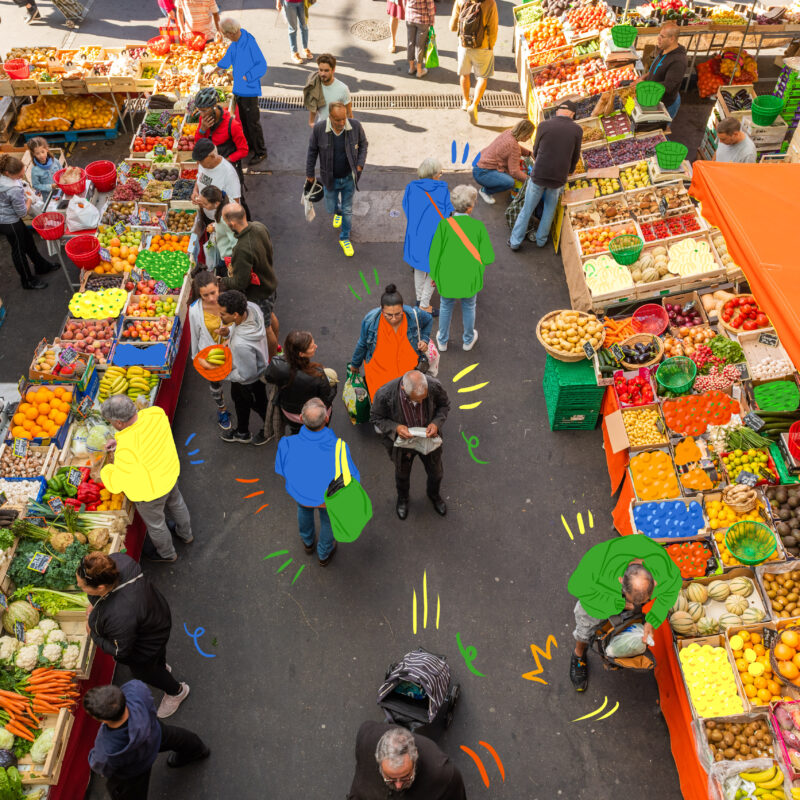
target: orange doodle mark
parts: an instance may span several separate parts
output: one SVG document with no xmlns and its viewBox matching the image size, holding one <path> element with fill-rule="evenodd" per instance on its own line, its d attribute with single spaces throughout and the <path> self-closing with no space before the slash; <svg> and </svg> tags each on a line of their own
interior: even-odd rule
<svg viewBox="0 0 800 800">
<path fill-rule="evenodd" d="M 243 497 L 243 499 L 250 499 L 257 496 L 262 495 L 264 494 L 264 490 L 254 492 L 250 494 Z"/>
<path fill-rule="evenodd" d="M 242 497 L 242 499 L 251 499 L 262 495 L 266 492 L 263 490 L 258 490 Z M 236 481 L 243 484 L 251 484 L 256 483 L 261 479 L 249 479 L 235 478 Z M 254 513 L 255 514 L 259 513 L 269 506 L 268 503 L 260 506 Z"/>
<path fill-rule="evenodd" d="M 551 647 L 558 647 L 557 642 L 554 636 L 550 635 L 546 641 L 545 650 L 543 650 L 533 643 L 531 646 L 531 651 L 537 666 L 537 670 L 522 674 L 522 678 L 542 683 L 544 685 L 548 684 L 543 678 L 535 677 L 543 673 L 544 668 L 539 657 L 541 656 L 550 661 L 552 657 L 551 652 Z"/>
<path fill-rule="evenodd" d="M 478 769 L 485 786 L 488 788 L 490 784 L 489 776 L 480 758 L 476 752 L 462 744 L 460 748 L 472 758 Z M 483 741 L 479 741 L 479 744 L 489 751 L 495 761 L 501 776 L 502 781 L 505 782 L 505 771 L 504 766 L 496 750 L 489 744 Z"/>
<path fill-rule="evenodd" d="M 237 478 L 236 481 L 242 483 L 256 483 L 261 479 L 245 479 Z"/>
</svg>

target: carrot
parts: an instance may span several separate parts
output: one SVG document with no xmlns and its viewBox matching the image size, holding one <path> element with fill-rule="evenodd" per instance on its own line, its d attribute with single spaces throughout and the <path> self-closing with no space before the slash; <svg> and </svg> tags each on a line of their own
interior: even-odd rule
<svg viewBox="0 0 800 800">
<path fill-rule="evenodd" d="M 4 728 L 16 736 L 20 737 L 32 742 L 36 740 L 35 739 L 31 732 L 12 723 L 8 723 Z"/>
</svg>

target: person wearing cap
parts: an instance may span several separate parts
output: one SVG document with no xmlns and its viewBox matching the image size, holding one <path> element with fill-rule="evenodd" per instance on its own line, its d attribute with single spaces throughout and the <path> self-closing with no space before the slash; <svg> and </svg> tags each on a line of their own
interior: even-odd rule
<svg viewBox="0 0 800 800">
<path fill-rule="evenodd" d="M 672 119 L 676 116 L 681 103 L 679 89 L 688 69 L 688 58 L 686 49 L 679 42 L 679 27 L 674 23 L 667 23 L 662 27 L 657 39 L 657 49 L 656 54 L 647 72 L 641 80 L 650 81 L 663 84 L 665 91 L 661 101 Z"/>
<path fill-rule="evenodd" d="M 201 138 L 196 143 L 192 152 L 192 159 L 198 163 L 198 177 L 191 198 L 193 203 L 198 204 L 198 199 L 203 188 L 207 186 L 215 186 L 225 193 L 231 202 L 240 202 L 242 194 L 240 181 L 235 168 L 219 154 L 215 145 L 210 138 Z"/>
<path fill-rule="evenodd" d="M 526 185 L 523 209 L 517 218 L 507 243 L 512 250 L 518 250 L 528 230 L 530 219 L 540 200 L 544 199 L 544 207 L 536 233 L 536 243 L 540 248 L 545 245 L 559 201 L 568 177 L 576 168 L 580 156 L 583 133 L 582 129 L 573 119 L 578 107 L 573 101 L 564 101 L 558 107 L 554 116 L 537 126 L 533 149 L 535 162 L 531 176 Z"/>
<path fill-rule="evenodd" d="M 750 137 L 742 131 L 740 121 L 734 117 L 728 117 L 717 123 L 716 130 L 719 140 L 719 144 L 712 160 L 723 163 L 755 163 L 757 159 L 757 151 L 755 145 Z"/>
</svg>

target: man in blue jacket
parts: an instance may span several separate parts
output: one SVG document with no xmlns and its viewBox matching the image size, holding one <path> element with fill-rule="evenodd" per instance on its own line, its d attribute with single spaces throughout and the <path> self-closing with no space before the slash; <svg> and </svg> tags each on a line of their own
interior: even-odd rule
<svg viewBox="0 0 800 800">
<path fill-rule="evenodd" d="M 102 723 L 89 756 L 90 767 L 93 771 L 106 778 L 108 791 L 113 800 L 146 800 L 147 796 L 151 769 L 159 752 L 172 751 L 167 759 L 167 766 L 177 768 L 208 757 L 211 751 L 195 733 L 182 728 L 166 725 L 157 718 L 155 705 L 149 688 L 140 680 L 131 680 L 120 687 L 113 685 L 99 686 L 88 690 L 83 699 L 84 710 L 92 717 Z"/>
<path fill-rule="evenodd" d="M 299 531 L 306 553 L 311 554 L 315 548 L 315 526 L 314 509 L 318 508 L 320 515 L 320 525 L 319 540 L 316 547 L 320 565 L 327 566 L 335 555 L 336 547 L 329 517 L 325 505 L 325 491 L 336 475 L 336 445 L 338 438 L 332 430 L 326 427 L 327 409 L 320 398 L 312 398 L 304 404 L 301 414 L 303 426 L 297 435 L 282 438 L 279 443 L 275 464 L 276 473 L 284 477 L 286 490 L 297 503 Z M 342 443 L 353 480 L 360 480 L 360 475 L 350 456 L 346 443 Z"/>
<path fill-rule="evenodd" d="M 240 119 L 251 156 L 247 165 L 252 166 L 264 160 L 268 156 L 261 125 L 258 99 L 261 95 L 261 79 L 267 71 L 267 64 L 265 58 L 252 35 L 241 27 L 235 19 L 224 18 L 220 25 L 223 35 L 231 42 L 222 59 L 216 65 L 221 70 L 233 67 L 233 91 Z"/>
</svg>

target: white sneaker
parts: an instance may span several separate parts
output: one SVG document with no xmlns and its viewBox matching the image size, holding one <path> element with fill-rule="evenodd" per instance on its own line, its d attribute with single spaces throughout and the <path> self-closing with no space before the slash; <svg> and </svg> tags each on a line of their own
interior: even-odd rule
<svg viewBox="0 0 800 800">
<path fill-rule="evenodd" d="M 469 101 L 465 99 L 462 99 L 462 103 L 461 108 L 462 110 L 467 111 L 469 108 Z"/>
<path fill-rule="evenodd" d="M 165 694 L 157 710 L 157 717 L 162 719 L 173 715 L 178 709 L 181 704 L 188 696 L 191 688 L 185 682 L 181 682 L 181 690 L 178 695 L 173 696 Z"/>
<path fill-rule="evenodd" d="M 437 347 L 440 353 L 446 351 L 448 346 L 447 344 L 442 344 L 440 341 L 437 332 L 436 337 L 436 341 Z"/>
<path fill-rule="evenodd" d="M 479 196 L 488 204 L 495 204 L 496 202 L 494 198 L 490 194 L 486 193 L 484 188 L 479 189 Z"/>
<path fill-rule="evenodd" d="M 470 116 L 472 123 L 477 125 L 478 121 L 478 107 L 476 102 L 468 106 L 467 111 Z"/>
<path fill-rule="evenodd" d="M 477 329 L 473 329 L 474 336 L 470 344 L 466 345 L 466 344 L 462 345 L 464 351 L 469 351 L 473 348 L 476 343 L 478 339 L 478 333 Z"/>
</svg>

